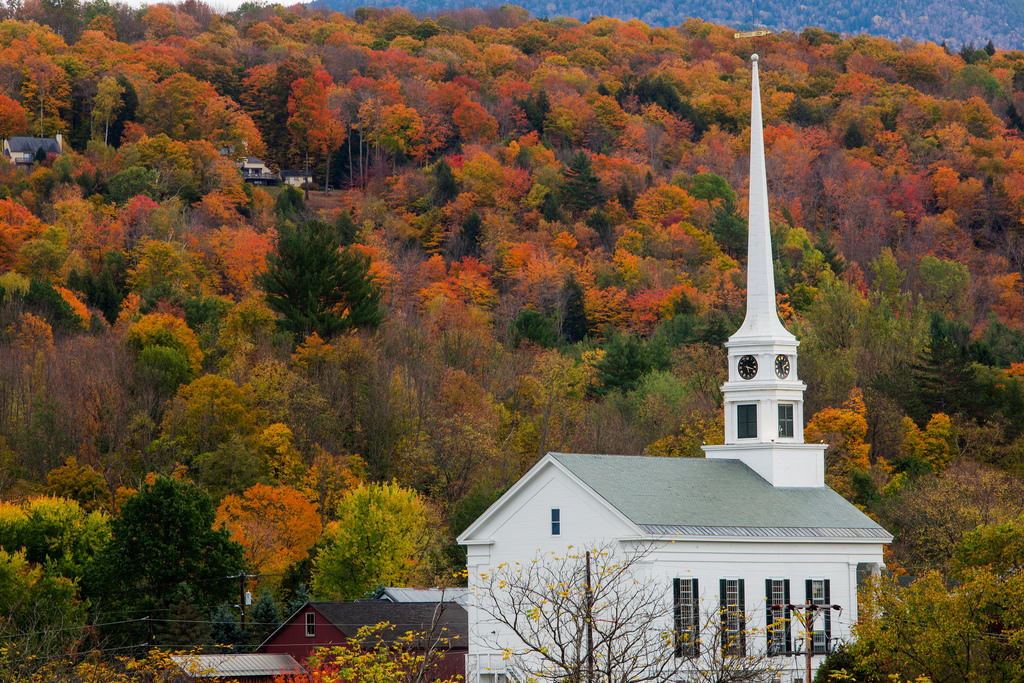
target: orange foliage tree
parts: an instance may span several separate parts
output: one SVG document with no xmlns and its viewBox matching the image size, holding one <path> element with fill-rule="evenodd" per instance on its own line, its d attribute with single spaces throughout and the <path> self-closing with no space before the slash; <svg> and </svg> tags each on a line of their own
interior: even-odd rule
<svg viewBox="0 0 1024 683">
<path fill-rule="evenodd" d="M 276 573 L 284 571 L 289 565 L 306 557 L 308 551 L 319 538 L 322 532 L 321 520 L 315 504 L 309 502 L 303 494 L 289 486 L 271 486 L 256 483 L 241 495 L 227 495 L 217 508 L 216 523 L 225 525 L 234 541 L 243 546 L 249 564 L 261 573 Z"/>
</svg>

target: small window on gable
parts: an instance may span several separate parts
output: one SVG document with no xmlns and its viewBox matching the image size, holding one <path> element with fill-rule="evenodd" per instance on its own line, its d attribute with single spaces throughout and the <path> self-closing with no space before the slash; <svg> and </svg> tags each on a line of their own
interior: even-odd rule
<svg viewBox="0 0 1024 683">
<path fill-rule="evenodd" d="M 757 438 L 757 404 L 743 404 L 737 406 L 737 438 Z"/>
<path fill-rule="evenodd" d="M 779 437 L 793 437 L 794 433 L 793 404 L 778 404 Z"/>
<path fill-rule="evenodd" d="M 305 615 L 305 637 L 315 637 L 315 612 L 307 612 Z"/>
<path fill-rule="evenodd" d="M 551 533 L 554 537 L 560 535 L 560 509 L 555 508 L 551 510 Z"/>
</svg>

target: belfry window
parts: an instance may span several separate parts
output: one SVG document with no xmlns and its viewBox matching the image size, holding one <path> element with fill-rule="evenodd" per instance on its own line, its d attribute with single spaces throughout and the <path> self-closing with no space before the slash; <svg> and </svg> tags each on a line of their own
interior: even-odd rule
<svg viewBox="0 0 1024 683">
<path fill-rule="evenodd" d="M 757 404 L 743 404 L 737 406 L 737 438 L 757 438 Z"/>
<path fill-rule="evenodd" d="M 778 404 L 778 413 L 779 437 L 794 437 L 794 427 L 793 404 Z"/>
</svg>

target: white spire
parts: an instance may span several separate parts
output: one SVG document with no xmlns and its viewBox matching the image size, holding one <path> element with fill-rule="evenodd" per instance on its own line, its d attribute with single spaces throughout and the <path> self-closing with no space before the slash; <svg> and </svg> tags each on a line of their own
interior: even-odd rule
<svg viewBox="0 0 1024 683">
<path fill-rule="evenodd" d="M 824 444 L 806 444 L 803 435 L 803 393 L 807 386 L 798 377 L 797 339 L 784 328 L 777 313 L 770 234 L 766 175 L 758 74 L 758 57 L 752 56 L 753 64 L 747 294 L 746 316 L 742 325 L 726 344 L 729 360 L 729 378 L 722 387 L 725 423 L 724 445 L 703 446 L 707 458 L 739 459 L 775 487 L 824 487 Z"/>
<path fill-rule="evenodd" d="M 748 249 L 746 311 L 744 322 L 731 339 L 750 338 L 795 339 L 782 325 L 777 312 L 770 229 L 758 66 L 758 55 L 753 53 L 751 125 L 748 232 Z"/>
</svg>

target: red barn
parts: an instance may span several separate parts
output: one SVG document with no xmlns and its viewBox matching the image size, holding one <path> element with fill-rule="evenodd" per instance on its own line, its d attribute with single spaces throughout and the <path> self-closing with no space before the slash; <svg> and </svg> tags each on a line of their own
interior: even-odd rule
<svg viewBox="0 0 1024 683">
<path fill-rule="evenodd" d="M 465 675 L 465 656 L 468 649 L 468 614 L 462 606 L 455 602 L 433 602 L 395 603 L 382 600 L 366 600 L 349 603 L 333 602 L 307 602 L 281 625 L 259 648 L 259 652 L 288 654 L 303 666 L 315 648 L 343 644 L 355 638 L 360 628 L 385 623 L 392 625 L 381 634 L 386 642 L 396 642 L 398 638 L 410 632 L 431 633 L 435 637 L 442 635 L 449 643 L 436 669 L 437 678 Z"/>
</svg>

